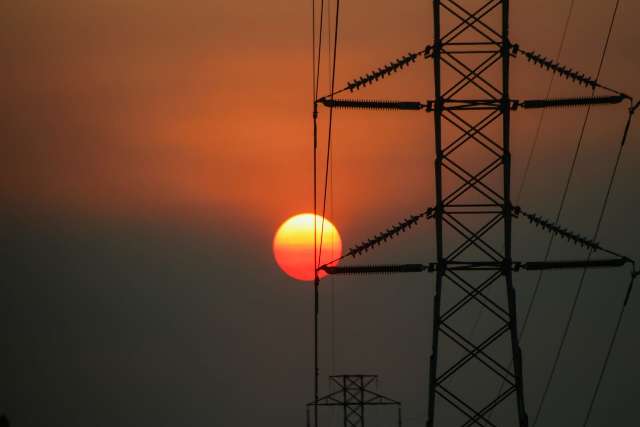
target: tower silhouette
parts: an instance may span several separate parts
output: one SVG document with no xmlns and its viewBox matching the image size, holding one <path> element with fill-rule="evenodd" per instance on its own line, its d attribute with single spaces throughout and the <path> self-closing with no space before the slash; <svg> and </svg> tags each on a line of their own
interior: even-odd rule
<svg viewBox="0 0 640 427">
<path fill-rule="evenodd" d="M 433 0 L 433 43 L 421 51 L 411 53 L 348 83 L 345 87 L 315 100 L 314 117 L 316 121 L 318 103 L 330 108 L 418 111 L 433 113 L 435 160 L 435 202 L 433 207 L 410 217 L 352 248 L 337 260 L 359 256 L 379 246 L 423 220 L 433 219 L 435 223 L 436 261 L 426 264 L 335 266 L 330 263 L 316 267 L 331 274 L 380 274 L 429 272 L 435 274 L 435 284 L 426 425 L 495 426 L 490 414 L 498 408 L 507 414 L 509 425 L 528 426 L 529 420 L 525 406 L 524 385 L 513 274 L 521 270 L 532 271 L 622 266 L 634 263 L 628 258 L 604 248 L 594 239 L 588 239 L 511 203 L 511 114 L 522 109 L 604 105 L 630 101 L 629 117 L 621 145 L 626 139 L 631 117 L 638 107 L 629 96 L 604 86 L 594 79 L 530 51 L 523 50 L 509 39 L 509 0 Z M 397 101 L 335 98 L 340 93 L 357 91 L 412 64 L 420 57 L 432 59 L 434 68 L 434 99 L 426 101 Z M 519 56 L 576 83 L 593 89 L 594 96 L 578 98 L 519 100 L 510 97 L 510 61 Z M 514 218 L 524 218 L 543 230 L 589 250 L 589 256 L 582 260 L 515 262 L 512 255 L 512 222 Z M 479 310 L 487 327 L 479 332 L 469 309 Z M 317 405 L 317 291 L 319 282 L 316 278 L 316 401 Z M 607 253 L 609 258 L 591 259 L 594 252 Z M 595 89 L 609 92 L 603 96 L 595 96 Z"/>
</svg>

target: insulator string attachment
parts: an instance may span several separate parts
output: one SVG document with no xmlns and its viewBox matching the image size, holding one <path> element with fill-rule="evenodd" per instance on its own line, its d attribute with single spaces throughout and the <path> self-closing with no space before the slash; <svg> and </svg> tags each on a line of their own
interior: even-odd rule
<svg viewBox="0 0 640 427">
<path fill-rule="evenodd" d="M 582 247 L 586 247 L 594 251 L 600 250 L 601 248 L 600 244 L 595 241 L 579 235 L 559 226 L 552 222 L 540 216 L 523 211 L 520 207 L 513 207 L 514 213 L 517 216 L 521 214 L 527 218 L 529 222 L 546 230 L 553 234 L 572 242 Z"/>
<path fill-rule="evenodd" d="M 596 259 L 562 261 L 537 261 L 522 263 L 517 263 L 515 267 L 516 271 L 521 268 L 526 270 L 533 271 L 548 270 L 588 268 L 601 268 L 622 267 L 631 261 L 625 258 L 615 258 L 613 259 Z"/>
<path fill-rule="evenodd" d="M 423 218 L 432 218 L 435 211 L 432 207 L 420 214 L 411 216 L 400 222 L 396 225 L 389 228 L 383 232 L 376 235 L 372 238 L 353 247 L 347 252 L 346 256 L 355 257 L 364 253 L 375 247 L 380 245 L 388 240 L 392 239 L 401 233 L 408 231 L 411 227 L 415 225 Z"/>
<path fill-rule="evenodd" d="M 334 99 L 322 98 L 318 101 L 326 107 L 331 108 L 358 109 L 383 110 L 421 110 L 427 106 L 417 101 L 403 101 L 381 100 L 364 100 L 342 99 Z"/>
<path fill-rule="evenodd" d="M 319 267 L 319 270 L 345 258 L 350 256 L 354 258 L 357 256 L 369 251 L 402 233 L 407 231 L 413 226 L 417 224 L 420 220 L 425 218 L 429 219 L 433 217 L 435 213 L 435 209 L 431 207 L 423 212 L 416 215 L 412 215 L 404 220 L 369 239 L 351 248 L 344 254 L 338 258 Z"/>
<path fill-rule="evenodd" d="M 615 104 L 622 102 L 626 97 L 622 95 L 615 95 L 613 96 L 589 97 L 566 98 L 552 99 L 526 100 L 512 103 L 512 109 L 516 109 L 519 107 L 526 109 L 553 108 L 562 107 L 588 106 L 592 105 Z"/>
<path fill-rule="evenodd" d="M 596 241 L 580 235 L 558 225 L 538 215 L 526 212 L 519 206 L 513 206 L 513 212 L 516 217 L 521 214 L 527 218 L 529 222 L 553 234 L 573 243 L 586 248 L 594 252 L 599 251 L 605 252 L 624 260 L 624 262 L 633 262 L 630 258 L 608 249 L 604 248 Z"/>
<path fill-rule="evenodd" d="M 330 95 L 328 97 L 347 91 L 353 92 L 387 77 L 416 62 L 417 58 L 422 55 L 425 60 L 432 56 L 432 45 L 427 45 L 423 50 L 416 52 L 411 52 L 401 57 L 396 59 L 380 68 L 359 77 L 347 83 L 346 87 L 343 88 L 334 92 Z"/>
<path fill-rule="evenodd" d="M 535 52 L 520 50 L 518 43 L 511 46 L 514 54 L 522 53 L 527 58 L 528 62 L 533 62 L 541 67 L 551 71 L 556 74 L 585 86 L 595 88 L 599 86 L 598 82 L 591 77 L 573 70 L 570 68 L 563 66 L 559 63 L 543 56 Z"/>
<path fill-rule="evenodd" d="M 379 274 L 410 273 L 417 273 L 426 271 L 431 272 L 435 271 L 435 264 L 433 263 L 428 265 L 418 264 L 379 265 L 344 266 L 322 266 L 321 269 L 329 274 L 352 275 Z"/>
<path fill-rule="evenodd" d="M 411 52 L 404 56 L 395 60 L 388 64 L 372 72 L 355 79 L 347 84 L 347 89 L 352 92 L 373 83 L 394 73 L 415 62 L 418 57 L 423 54 L 425 58 L 430 57 L 431 46 L 427 46 L 425 49 L 419 52 Z"/>
<path fill-rule="evenodd" d="M 521 50 L 518 44 L 513 44 L 511 47 L 512 54 L 516 56 L 519 52 L 526 57 L 528 62 L 534 63 L 538 65 L 542 68 L 553 72 L 553 73 L 584 86 L 594 89 L 599 88 L 621 95 L 626 98 L 630 98 L 627 95 L 598 83 L 597 78 L 593 78 L 563 65 L 536 52 Z"/>
</svg>

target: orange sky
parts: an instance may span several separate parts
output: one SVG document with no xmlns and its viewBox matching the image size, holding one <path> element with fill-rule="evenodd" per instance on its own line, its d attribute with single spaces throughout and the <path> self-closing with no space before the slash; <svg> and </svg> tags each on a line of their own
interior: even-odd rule
<svg viewBox="0 0 640 427">
<path fill-rule="evenodd" d="M 6 341 L 8 363 L 0 363 L 0 376 L 9 386 L 0 388 L 0 413 L 15 407 L 15 425 L 44 425 L 63 418 L 65 425 L 249 425 L 256 424 L 301 425 L 311 388 L 313 291 L 281 273 L 273 259 L 272 240 L 277 227 L 292 214 L 312 211 L 311 1 L 147 0 L 14 0 L 0 3 L 1 76 L 0 220 L 3 224 L 5 280 L 0 288 L 1 341 Z M 367 371 L 382 373 L 381 389 L 398 390 L 408 426 L 423 425 L 432 295 L 431 277 L 366 277 L 327 279 L 321 290 L 321 373 Z M 433 204 L 433 116 L 423 112 L 339 111 L 335 113 L 333 177 L 328 199 L 328 216 L 339 229 L 344 249 Z M 432 41 L 431 1 L 343 0 L 336 81 L 339 86 Z M 627 270 L 594 272 L 572 330 L 549 416 L 572 417 L 583 412 L 628 280 Z M 625 117 L 624 105 L 593 109 L 561 223 L 577 233 L 590 236 L 600 208 Z M 528 211 L 554 218 L 585 110 L 548 110 L 521 203 Z M 576 284 L 576 272 L 556 275 L 543 285 L 526 340 L 526 395 L 535 409 Z M 604 246 L 638 259 L 640 219 L 640 110 L 634 121 L 599 240 Z M 636 286 L 612 361 L 612 372 L 603 385 L 598 419 L 634 419 L 640 380 L 632 368 L 637 358 L 638 290 Z M 640 98 L 640 0 L 622 0 L 601 82 Z M 577 0 L 560 62 L 588 74 L 594 75 L 614 0 Z M 570 0 L 513 1 L 511 5 L 512 41 L 550 57 L 556 53 Z M 432 63 L 423 61 L 352 97 L 421 100 L 432 98 Z M 431 223 L 402 234 L 380 250 L 348 263 L 432 262 L 435 245 Z M 539 115 L 538 111 L 517 111 L 512 115 L 513 183 L 518 188 Z M 521 99 L 543 97 L 551 75 L 519 58 L 512 62 L 512 97 Z M 514 260 L 541 260 L 548 236 L 521 220 L 514 223 Z M 336 304 L 336 364 L 329 369 L 328 320 Z M 589 90 L 556 78 L 552 96 L 589 95 Z M 556 240 L 551 258 L 584 257 L 584 250 Z M 536 275 L 518 276 L 519 302 L 528 302 Z M 319 164 L 324 165 L 326 110 L 321 110 Z M 323 57 L 321 93 L 326 93 L 330 64 Z"/>
<path fill-rule="evenodd" d="M 242 218 L 248 227 L 274 227 L 290 214 L 311 210 L 311 67 L 309 7 L 308 3 L 196 1 L 63 1 L 48 3 L 27 0 L 3 5 L 6 36 L 0 42 L 9 74 L 4 80 L 5 108 L 2 180 L 0 186 L 2 205 L 18 212 L 83 217 L 216 221 L 222 217 Z M 340 112 L 336 113 L 334 180 L 332 214 L 343 227 L 361 227 L 364 213 L 376 210 L 386 222 L 431 204 L 433 183 L 432 117 L 422 113 Z M 383 1 L 366 2 L 367 20 L 359 19 L 365 3 L 348 2 L 343 5 L 337 76 L 338 85 L 430 42 L 430 5 L 418 0 L 404 3 L 390 11 Z M 512 3 L 512 40 L 551 56 L 555 53 L 566 8 L 560 1 Z M 593 75 L 606 24 L 607 4 L 596 2 L 576 8 L 562 61 Z M 631 79 L 640 69 L 634 44 L 638 40 L 632 17 L 640 15 L 636 2 L 623 2 L 602 80 L 631 93 L 640 93 L 640 84 Z M 565 111 L 548 113 L 534 167 L 548 160 L 548 171 L 567 163 L 581 114 Z M 360 96 L 401 99 L 430 99 L 431 63 L 423 63 L 390 78 Z M 519 59 L 514 61 L 513 96 L 543 96 L 549 75 Z M 526 112 L 514 119 L 514 181 L 518 181 L 538 114 Z M 613 144 L 625 114 L 616 106 L 595 119 L 612 123 L 592 130 L 592 158 L 602 147 L 598 135 Z M 585 95 L 585 90 L 557 80 L 554 94 Z M 549 173 L 532 176 L 532 196 L 546 197 L 536 186 Z M 630 145 L 628 158 L 637 164 L 637 143 Z M 321 81 L 326 85 L 329 68 L 325 57 Z M 529 20 L 533 13 L 542 19 Z"/>
</svg>

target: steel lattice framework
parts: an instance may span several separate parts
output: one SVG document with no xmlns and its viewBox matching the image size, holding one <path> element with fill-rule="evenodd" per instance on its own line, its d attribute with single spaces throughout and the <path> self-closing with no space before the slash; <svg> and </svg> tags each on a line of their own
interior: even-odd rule
<svg viewBox="0 0 640 427">
<path fill-rule="evenodd" d="M 435 121 L 435 165 L 436 199 L 435 213 L 437 248 L 437 262 L 429 393 L 428 427 L 433 426 L 437 417 L 439 400 L 446 401 L 460 412 L 466 421 L 462 425 L 494 425 L 486 415 L 514 395 L 517 408 L 517 426 L 528 426 L 524 403 L 521 353 L 518 341 L 515 294 L 512 277 L 510 175 L 510 117 L 509 78 L 510 46 L 508 36 L 509 0 L 488 0 L 472 11 L 451 0 L 434 0 L 434 39 L 433 52 L 435 87 L 434 117 Z M 488 400 L 478 409 L 454 389 L 454 378 L 473 362 L 483 367 L 500 381 L 506 382 L 507 386 L 499 396 L 495 396 L 495 382 L 483 381 L 487 391 L 478 393 Z M 497 322 L 487 336 L 475 337 L 469 335 L 469 324 L 463 321 L 465 310 L 471 304 L 481 307 Z M 509 349 L 513 363 L 508 366 L 491 350 L 506 338 L 510 342 Z M 443 348 L 442 341 L 446 338 L 460 350 L 453 358 Z M 489 289 L 500 284 L 507 296 L 503 300 L 490 296 Z M 438 363 L 441 360 L 455 360 L 450 364 Z"/>
<path fill-rule="evenodd" d="M 339 404 L 334 393 L 318 400 L 318 291 L 320 270 L 330 274 L 355 274 L 436 273 L 433 313 L 432 352 L 430 356 L 427 425 L 496 426 L 491 414 L 497 410 L 508 425 L 529 426 L 525 407 L 521 352 L 519 342 L 513 273 L 522 270 L 532 271 L 632 266 L 631 279 L 625 299 L 625 306 L 635 279 L 640 275 L 631 259 L 601 246 L 596 240 L 587 238 L 511 203 L 510 113 L 514 110 L 616 104 L 626 99 L 630 102 L 629 114 L 621 142 L 618 160 L 627 137 L 632 116 L 640 106 L 629 96 L 605 86 L 595 79 L 509 42 L 509 0 L 433 0 L 434 42 L 422 50 L 410 53 L 349 83 L 343 88 L 314 101 L 314 151 L 317 147 L 317 104 L 330 108 L 380 110 L 425 111 L 434 114 L 435 176 L 435 206 L 405 219 L 350 249 L 336 260 L 316 267 L 315 286 L 315 323 L 314 404 L 314 420 L 317 427 L 317 407 Z M 361 255 L 381 245 L 420 222 L 435 219 L 437 260 L 426 264 L 397 264 L 336 266 L 334 262 Z M 336 99 L 334 95 L 356 91 L 387 77 L 414 62 L 421 56 L 434 62 L 434 99 L 425 102 L 363 99 Z M 592 97 L 522 100 L 511 99 L 509 92 L 510 58 L 518 55 L 564 78 L 593 89 Z M 523 217 L 540 229 L 589 250 L 587 260 L 513 261 L 512 256 L 512 218 Z M 349 391 L 340 404 L 345 405 L 345 426 L 364 424 L 364 410 L 358 411 L 356 403 L 348 401 Z M 606 253 L 613 258 L 591 259 L 591 253 Z M 596 89 L 608 92 L 605 96 L 595 96 Z M 350 417 L 356 417 L 362 424 L 350 424 Z M 478 327 L 481 315 L 483 328 Z M 350 387 L 344 382 L 343 391 Z M 367 388 L 363 382 L 359 390 Z"/>
<path fill-rule="evenodd" d="M 401 403 L 380 394 L 370 389 L 370 386 L 378 381 L 378 375 L 336 375 L 330 377 L 332 384 L 337 387 L 337 390 L 312 402 L 307 405 L 307 425 L 310 426 L 310 421 L 309 408 L 321 406 L 330 407 L 343 407 L 343 423 L 344 427 L 364 427 L 365 423 L 365 408 L 368 406 L 393 406 L 397 407 L 398 415 L 398 426 L 402 426 Z"/>
</svg>

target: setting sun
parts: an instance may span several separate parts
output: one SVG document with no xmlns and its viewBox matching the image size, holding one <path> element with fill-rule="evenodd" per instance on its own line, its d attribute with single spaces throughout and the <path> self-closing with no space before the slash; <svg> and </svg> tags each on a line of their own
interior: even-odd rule
<svg viewBox="0 0 640 427">
<path fill-rule="evenodd" d="M 288 275 L 298 280 L 309 281 L 314 279 L 314 214 L 307 213 L 294 216 L 285 221 L 278 229 L 273 241 L 273 250 L 275 259 L 279 267 Z M 342 243 L 341 238 L 335 226 L 325 218 L 323 223 L 322 216 L 316 215 L 316 244 L 319 249 L 322 232 L 322 250 L 320 256 L 320 265 L 330 262 L 339 257 L 342 251 Z M 321 271 L 318 277 L 325 277 L 326 273 Z"/>
</svg>

